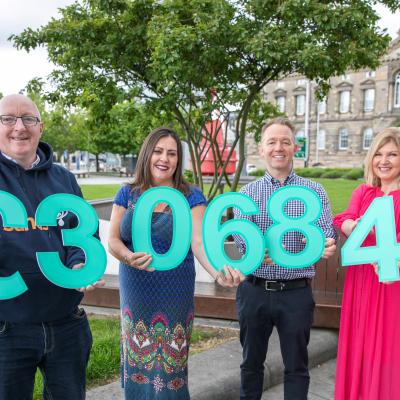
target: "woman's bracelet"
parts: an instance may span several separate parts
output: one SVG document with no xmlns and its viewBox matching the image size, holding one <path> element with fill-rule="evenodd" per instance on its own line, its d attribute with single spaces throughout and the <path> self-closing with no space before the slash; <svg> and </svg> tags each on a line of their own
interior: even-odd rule
<svg viewBox="0 0 400 400">
<path fill-rule="evenodd" d="M 129 259 L 128 254 L 126 254 L 123 256 L 123 260 L 122 260 L 124 264 L 129 265 L 130 265 L 129 263 Z"/>
</svg>

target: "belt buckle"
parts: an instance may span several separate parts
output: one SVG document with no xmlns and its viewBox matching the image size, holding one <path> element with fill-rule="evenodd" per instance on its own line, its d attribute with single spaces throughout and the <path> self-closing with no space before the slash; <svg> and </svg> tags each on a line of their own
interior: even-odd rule
<svg viewBox="0 0 400 400">
<path fill-rule="evenodd" d="M 270 291 L 278 291 L 278 289 L 268 287 L 268 284 L 271 283 L 275 283 L 275 284 L 279 282 L 274 281 L 270 281 L 266 280 L 265 283 L 265 290 Z"/>
</svg>

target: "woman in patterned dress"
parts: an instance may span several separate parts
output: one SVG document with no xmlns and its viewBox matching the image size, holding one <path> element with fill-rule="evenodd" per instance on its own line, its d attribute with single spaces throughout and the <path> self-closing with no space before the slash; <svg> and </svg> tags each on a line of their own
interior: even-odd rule
<svg viewBox="0 0 400 400">
<path fill-rule="evenodd" d="M 208 262 L 202 243 L 202 220 L 207 202 L 199 188 L 187 184 L 182 175 L 182 145 L 176 133 L 167 128 L 157 128 L 148 135 L 139 153 L 134 183 L 121 188 L 115 198 L 111 217 L 109 247 L 110 252 L 121 261 L 119 274 L 121 318 L 121 381 L 126 400 L 144 400 L 159 399 L 190 400 L 188 388 L 187 369 L 188 353 L 194 313 L 194 286 L 195 282 L 194 255 L 215 280 L 223 286 L 235 286 L 244 278 L 240 272 L 229 267 L 224 267 L 225 275 L 217 273 Z M 192 223 L 192 234 L 191 249 L 184 260 L 178 267 L 165 271 L 155 271 L 151 267 L 151 255 L 133 250 L 131 238 L 131 222 L 136 202 L 144 191 L 154 186 L 167 186 L 175 188 L 185 195 L 191 209 Z M 153 211 L 151 232 L 153 249 L 158 253 L 166 253 L 171 245 L 173 224 L 171 211 L 165 203 L 159 203 Z"/>
</svg>

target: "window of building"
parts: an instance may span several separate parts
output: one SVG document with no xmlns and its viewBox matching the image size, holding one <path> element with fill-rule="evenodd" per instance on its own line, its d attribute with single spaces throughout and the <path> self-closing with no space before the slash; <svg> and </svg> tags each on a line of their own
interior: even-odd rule
<svg viewBox="0 0 400 400">
<path fill-rule="evenodd" d="M 324 99 L 318 102 L 318 113 L 321 114 L 325 114 L 327 109 L 327 100 L 325 97 Z"/>
<path fill-rule="evenodd" d="M 395 87 L 394 96 L 395 94 L 394 103 L 394 107 L 400 107 L 400 72 L 396 75 L 395 83 Z"/>
<path fill-rule="evenodd" d="M 375 95 L 375 89 L 371 88 L 364 90 L 364 111 L 371 111 L 374 109 Z"/>
<path fill-rule="evenodd" d="M 299 95 L 296 95 L 295 98 L 296 110 L 296 114 L 297 116 L 301 116 L 305 114 L 305 95 L 303 94 Z"/>
<path fill-rule="evenodd" d="M 344 150 L 348 148 L 348 133 L 347 129 L 343 128 L 339 130 L 339 150 Z"/>
<path fill-rule="evenodd" d="M 363 132 L 363 149 L 365 150 L 369 149 L 372 142 L 373 136 L 373 132 L 372 128 L 365 128 Z"/>
<path fill-rule="evenodd" d="M 320 129 L 317 134 L 317 146 L 318 150 L 325 150 L 326 138 L 326 134 L 325 130 L 321 129 Z"/>
<path fill-rule="evenodd" d="M 342 113 L 348 113 L 350 110 L 350 92 L 349 90 L 345 90 L 340 92 L 339 105 L 339 112 Z"/>
<path fill-rule="evenodd" d="M 279 96 L 277 97 L 276 98 L 276 104 L 279 112 L 284 113 L 285 111 L 285 96 Z"/>
</svg>

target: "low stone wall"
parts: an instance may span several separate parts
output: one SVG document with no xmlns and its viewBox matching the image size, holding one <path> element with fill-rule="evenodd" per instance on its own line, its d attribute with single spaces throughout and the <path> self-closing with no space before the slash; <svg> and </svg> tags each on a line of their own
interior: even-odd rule
<svg viewBox="0 0 400 400">
<path fill-rule="evenodd" d="M 110 220 L 113 202 L 113 198 L 109 198 L 105 199 L 93 200 L 89 201 L 89 202 L 94 208 L 97 214 L 98 218 L 104 220 L 108 221 Z"/>
</svg>

